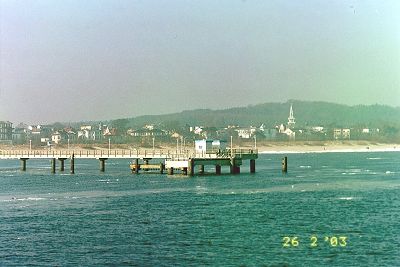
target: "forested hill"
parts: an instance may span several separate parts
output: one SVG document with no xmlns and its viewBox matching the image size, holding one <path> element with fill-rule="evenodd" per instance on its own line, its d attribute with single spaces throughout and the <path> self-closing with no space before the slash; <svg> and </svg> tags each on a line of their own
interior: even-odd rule
<svg viewBox="0 0 400 267">
<path fill-rule="evenodd" d="M 168 126 L 173 124 L 196 126 L 222 127 L 227 125 L 254 126 L 258 126 L 264 123 L 267 127 L 272 126 L 287 122 L 290 106 L 292 103 L 297 126 L 316 126 L 316 125 L 336 127 L 365 127 L 400 126 L 400 107 L 393 107 L 382 105 L 364 105 L 350 106 L 325 102 L 316 102 L 298 101 L 294 100 L 283 103 L 269 103 L 219 110 L 202 109 L 196 110 L 184 111 L 177 113 L 162 115 L 149 115 L 132 118 L 114 120 L 113 124 L 118 127 L 118 125 L 124 127 L 142 126 L 146 124 L 152 124 Z"/>
</svg>

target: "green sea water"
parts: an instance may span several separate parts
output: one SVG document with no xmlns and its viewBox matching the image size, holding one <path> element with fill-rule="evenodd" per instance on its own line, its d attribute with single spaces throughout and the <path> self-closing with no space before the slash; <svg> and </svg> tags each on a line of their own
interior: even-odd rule
<svg viewBox="0 0 400 267">
<path fill-rule="evenodd" d="M 257 173 L 250 174 L 248 165 L 242 166 L 241 175 L 230 175 L 228 169 L 222 169 L 223 176 L 212 175 L 213 169 L 205 168 L 210 175 L 198 175 L 190 178 L 178 175 L 171 176 L 156 174 L 130 174 L 128 160 L 107 160 L 105 173 L 100 173 L 97 161 L 76 159 L 74 176 L 67 172 L 51 174 L 49 160 L 28 160 L 26 173 L 19 172 L 19 160 L 0 160 L 0 266 L 400 266 L 400 152 L 372 153 L 348 153 L 292 154 L 288 155 L 289 172 L 284 176 L 280 170 L 281 155 L 261 155 L 256 163 Z"/>
</svg>

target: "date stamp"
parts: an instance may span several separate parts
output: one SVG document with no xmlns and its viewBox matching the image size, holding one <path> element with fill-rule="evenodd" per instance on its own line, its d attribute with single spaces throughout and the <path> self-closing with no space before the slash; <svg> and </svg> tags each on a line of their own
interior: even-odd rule
<svg viewBox="0 0 400 267">
<path fill-rule="evenodd" d="M 315 248 L 319 246 L 337 247 L 341 247 L 343 248 L 347 246 L 348 244 L 348 238 L 345 236 L 322 236 L 322 237 L 315 235 L 311 235 L 311 236 L 303 238 L 301 238 L 297 236 L 284 236 L 282 239 L 282 247 L 285 248 L 294 248 L 302 246 L 306 246 L 310 248 Z"/>
</svg>

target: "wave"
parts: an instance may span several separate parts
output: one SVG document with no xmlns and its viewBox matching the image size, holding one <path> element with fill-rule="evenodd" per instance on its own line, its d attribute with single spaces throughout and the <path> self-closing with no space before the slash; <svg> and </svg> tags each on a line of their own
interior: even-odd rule
<svg viewBox="0 0 400 267">
<path fill-rule="evenodd" d="M 355 198 L 353 197 L 340 197 L 337 199 L 342 200 L 352 200 Z"/>
<path fill-rule="evenodd" d="M 5 202 L 14 201 L 36 201 L 47 200 L 47 198 L 37 197 L 32 197 L 20 198 L 12 197 L 11 199 L 1 200 Z"/>
</svg>

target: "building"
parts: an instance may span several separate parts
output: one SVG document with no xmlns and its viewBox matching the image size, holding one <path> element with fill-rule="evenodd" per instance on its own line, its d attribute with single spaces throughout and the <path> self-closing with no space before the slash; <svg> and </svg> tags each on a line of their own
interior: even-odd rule
<svg viewBox="0 0 400 267">
<path fill-rule="evenodd" d="M 350 139 L 350 129 L 342 129 L 342 138 L 345 139 Z"/>
<path fill-rule="evenodd" d="M 92 130 L 92 126 L 86 125 L 84 125 L 80 127 L 80 129 L 77 134 L 77 138 L 83 140 L 90 140 L 92 141 L 97 140 L 98 135 L 96 135 L 96 131 L 94 130 Z"/>
<path fill-rule="evenodd" d="M 58 131 L 57 131 L 53 133 L 51 137 L 51 141 L 56 144 L 59 144 L 61 142 L 62 138 L 62 136 L 60 132 Z"/>
<path fill-rule="evenodd" d="M 12 127 L 12 123 L 8 121 L 0 121 L 0 141 L 5 142 L 3 141 L 10 142 L 11 144 L 12 140 L 12 135 L 13 131 Z"/>
<path fill-rule="evenodd" d="M 351 130 L 347 128 L 343 129 L 334 129 L 334 131 L 333 136 L 335 140 L 351 139 L 350 138 L 351 134 Z"/>
<path fill-rule="evenodd" d="M 12 136 L 12 140 L 13 144 L 22 144 L 26 141 L 27 131 L 26 129 L 22 128 L 17 128 L 17 127 L 13 129 Z"/>
<path fill-rule="evenodd" d="M 281 124 L 279 127 L 277 125 L 278 133 L 284 136 L 288 136 L 286 137 L 290 140 L 295 140 L 295 132 L 288 127 L 284 126 L 286 125 Z"/>
<path fill-rule="evenodd" d="M 195 140 L 195 149 L 196 153 L 216 153 L 226 149 L 227 143 L 226 141 L 222 140 L 216 140 L 205 139 L 201 140 Z"/>
<path fill-rule="evenodd" d="M 129 129 L 126 134 L 134 137 L 160 137 L 169 135 L 165 131 L 158 129 L 154 128 L 150 130 L 148 129 L 137 129 L 139 130 Z"/>
<path fill-rule="evenodd" d="M 257 130 L 258 129 L 254 127 L 250 127 L 248 128 L 241 128 L 234 130 L 238 133 L 238 137 L 245 139 L 249 139 L 253 137 Z"/>
</svg>

